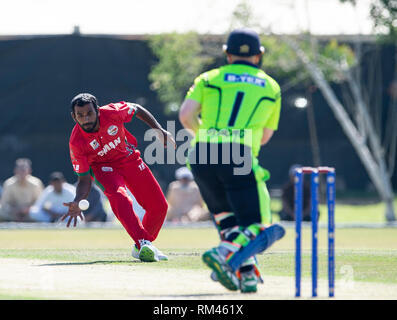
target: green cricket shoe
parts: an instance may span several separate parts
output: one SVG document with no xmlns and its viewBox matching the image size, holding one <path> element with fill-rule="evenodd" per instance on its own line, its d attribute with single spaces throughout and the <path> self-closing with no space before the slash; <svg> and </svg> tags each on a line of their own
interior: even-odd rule
<svg viewBox="0 0 397 320">
<path fill-rule="evenodd" d="M 156 254 L 156 250 L 154 246 L 150 245 L 143 245 L 145 246 L 141 246 L 141 248 L 139 252 L 139 259 L 144 262 L 155 262 L 159 261 L 159 260 Z"/>
<path fill-rule="evenodd" d="M 141 247 L 139 251 L 136 245 L 133 246 L 132 255 L 135 258 L 139 259 L 143 262 L 151 262 L 164 261 L 168 261 L 168 257 L 153 245 L 150 241 L 146 240 L 140 240 L 140 245 Z"/>
<path fill-rule="evenodd" d="M 215 247 L 205 252 L 202 257 L 204 263 L 216 273 L 216 277 L 221 284 L 228 289 L 232 291 L 235 291 L 239 289 L 239 281 L 237 277 L 228 267 L 224 258 L 218 251 Z"/>
<path fill-rule="evenodd" d="M 263 280 L 262 280 L 254 273 L 252 274 L 244 274 L 242 277 L 240 273 L 240 289 L 241 293 L 253 293 L 257 292 L 257 284 L 261 281 L 263 284 Z M 212 270 L 210 277 L 213 281 L 218 282 L 218 279 L 216 273 Z"/>
<path fill-rule="evenodd" d="M 253 293 L 257 292 L 258 277 L 254 271 L 250 271 L 248 272 L 242 272 L 240 275 L 240 289 L 241 293 Z"/>
</svg>

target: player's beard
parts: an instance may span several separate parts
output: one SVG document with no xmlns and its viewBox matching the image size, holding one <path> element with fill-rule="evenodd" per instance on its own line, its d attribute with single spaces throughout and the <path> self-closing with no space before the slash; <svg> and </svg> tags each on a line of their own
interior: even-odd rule
<svg viewBox="0 0 397 320">
<path fill-rule="evenodd" d="M 97 115 L 95 122 L 93 123 L 88 123 L 81 125 L 83 124 L 79 124 L 82 129 L 86 132 L 88 133 L 92 133 L 94 130 L 98 122 L 98 117 Z"/>
</svg>

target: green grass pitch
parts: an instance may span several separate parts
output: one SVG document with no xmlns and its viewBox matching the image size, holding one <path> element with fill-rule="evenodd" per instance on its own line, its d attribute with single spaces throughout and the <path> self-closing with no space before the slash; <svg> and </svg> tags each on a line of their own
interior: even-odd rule
<svg viewBox="0 0 397 320">
<path fill-rule="evenodd" d="M 187 299 L 292 299 L 294 290 L 294 228 L 287 228 L 286 236 L 265 253 L 258 256 L 260 267 L 265 283 L 259 286 L 258 294 L 245 295 L 229 291 L 209 279 L 209 271 L 201 260 L 201 254 L 208 248 L 217 245 L 218 237 L 214 228 L 175 228 L 169 227 L 163 229 L 155 243 L 171 259 L 167 262 L 151 263 L 143 263 L 132 258 L 130 254 L 132 243 L 125 231 L 121 228 L 111 229 L 64 229 L 0 230 L 0 299 Z M 336 231 L 336 298 L 358 299 L 362 298 L 397 299 L 397 230 L 392 228 L 372 229 L 359 229 L 340 229 Z M 327 238 L 326 229 L 319 229 L 319 296 L 326 297 L 327 292 Z M 308 298 L 310 294 L 310 229 L 306 228 L 303 232 L 303 274 L 302 295 Z"/>
</svg>

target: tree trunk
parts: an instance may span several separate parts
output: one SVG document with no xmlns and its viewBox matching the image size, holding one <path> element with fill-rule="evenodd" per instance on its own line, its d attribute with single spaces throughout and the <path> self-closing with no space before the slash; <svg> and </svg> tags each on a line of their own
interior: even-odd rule
<svg viewBox="0 0 397 320">
<path fill-rule="evenodd" d="M 387 170 L 383 153 L 381 152 L 381 148 L 378 136 L 369 137 L 369 141 L 375 154 L 373 155 L 366 143 L 365 138 L 359 132 L 354 124 L 351 120 L 349 115 L 336 96 L 329 84 L 326 80 L 322 72 L 315 64 L 311 62 L 307 56 L 295 41 L 284 36 L 281 38 L 296 52 L 298 57 L 310 74 L 314 82 L 321 91 L 347 136 L 351 142 L 362 162 L 370 178 L 386 206 L 385 217 L 387 221 L 395 221 L 395 216 L 393 204 L 393 194 L 391 182 Z M 359 112 L 363 112 L 366 126 L 371 120 L 366 117 L 365 112 L 359 103 Z M 376 134 L 370 125 L 369 129 L 371 135 Z"/>
</svg>

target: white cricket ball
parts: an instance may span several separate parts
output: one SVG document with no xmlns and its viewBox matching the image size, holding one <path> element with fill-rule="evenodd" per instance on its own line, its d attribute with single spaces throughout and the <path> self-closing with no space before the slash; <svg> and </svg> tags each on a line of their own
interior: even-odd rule
<svg viewBox="0 0 397 320">
<path fill-rule="evenodd" d="M 80 201 L 78 207 L 79 205 L 80 210 L 84 211 L 88 209 L 89 207 L 89 202 L 85 199 L 84 199 Z"/>
</svg>

